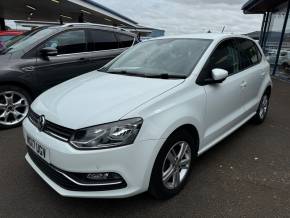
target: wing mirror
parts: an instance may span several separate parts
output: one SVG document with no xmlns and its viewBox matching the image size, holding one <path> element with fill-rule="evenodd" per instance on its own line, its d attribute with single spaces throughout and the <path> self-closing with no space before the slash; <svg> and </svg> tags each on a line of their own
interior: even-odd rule
<svg viewBox="0 0 290 218">
<path fill-rule="evenodd" d="M 58 54 L 58 50 L 56 48 L 48 47 L 44 47 L 46 48 L 42 48 L 40 51 L 41 55 L 45 57 L 54 56 L 56 56 Z"/>
<path fill-rule="evenodd" d="M 222 69 L 218 68 L 214 68 L 216 69 L 212 69 L 211 76 L 213 77 L 205 80 L 206 84 L 214 84 L 221 83 L 227 78 L 229 74 L 227 70 Z"/>
</svg>

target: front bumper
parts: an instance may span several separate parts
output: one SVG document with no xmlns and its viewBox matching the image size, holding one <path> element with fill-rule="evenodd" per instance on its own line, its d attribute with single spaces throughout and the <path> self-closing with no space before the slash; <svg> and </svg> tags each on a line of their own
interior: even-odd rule
<svg viewBox="0 0 290 218">
<path fill-rule="evenodd" d="M 26 160 L 36 172 L 40 175 L 42 179 L 56 191 L 63 196 L 76 197 L 99 198 L 119 198 L 132 196 L 143 192 L 147 190 L 149 185 L 152 168 L 159 149 L 164 142 L 164 140 L 156 140 L 138 141 L 131 145 L 109 149 L 100 150 L 84 151 L 77 150 L 75 149 L 67 143 L 56 139 L 38 130 L 28 119 L 25 119 L 23 123 L 23 130 L 25 141 L 27 137 L 27 134 L 48 149 L 49 155 L 49 160 L 46 162 L 40 158 L 39 160 L 44 162 L 44 165 L 54 167 L 62 172 L 81 173 L 113 172 L 119 174 L 124 180 L 122 184 L 97 188 L 98 189 L 79 189 L 80 187 L 65 186 L 68 184 L 63 184 L 54 178 L 51 174 L 46 172 L 45 168 L 38 161 L 36 154 L 32 153 L 26 155 Z"/>
</svg>

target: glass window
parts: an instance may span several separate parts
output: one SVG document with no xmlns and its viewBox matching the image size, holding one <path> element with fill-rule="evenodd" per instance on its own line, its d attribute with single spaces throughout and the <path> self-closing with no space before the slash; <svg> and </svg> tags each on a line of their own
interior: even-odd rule
<svg viewBox="0 0 290 218">
<path fill-rule="evenodd" d="M 104 50 L 117 49 L 118 47 L 118 43 L 114 33 L 113 32 L 97 30 L 89 30 L 90 34 L 90 37 L 88 45 L 88 50 L 91 51 L 97 51 Z"/>
<path fill-rule="evenodd" d="M 212 78 L 211 75 L 212 70 L 216 68 L 227 70 L 230 75 L 238 72 L 238 53 L 237 49 L 233 46 L 232 40 L 228 40 L 223 42 L 215 49 L 215 50 L 210 57 L 201 73 L 199 80 L 204 81 L 204 79 Z"/>
<path fill-rule="evenodd" d="M 253 41 L 246 39 L 238 39 L 238 43 L 237 45 L 239 49 L 240 55 L 240 70 L 243 70 L 260 62 L 261 58 L 261 54 L 259 57 L 259 52 L 257 47 Z"/>
<path fill-rule="evenodd" d="M 39 41 L 43 38 L 48 36 L 57 30 L 53 28 L 41 27 L 40 27 L 24 33 L 24 34 L 17 36 L 9 40 L 5 43 L 5 47 L 4 50 L 1 51 L 1 54 L 12 53 L 18 51 L 23 50 L 30 46 Z"/>
<path fill-rule="evenodd" d="M 0 40 L 1 42 L 5 42 L 9 40 L 15 36 L 10 36 L 12 35 L 8 36 L 0 36 Z"/>
<path fill-rule="evenodd" d="M 58 54 L 67 54 L 85 52 L 86 50 L 86 42 L 85 31 L 83 30 L 71 30 L 73 31 L 68 31 L 61 33 L 50 39 L 44 44 L 44 47 L 48 47 L 57 48 L 58 52 Z"/>
<path fill-rule="evenodd" d="M 128 47 L 132 46 L 132 45 L 134 41 L 134 37 L 122 34 L 120 34 L 118 35 L 119 41 L 119 47 L 122 48 Z"/>
<path fill-rule="evenodd" d="M 191 73 L 201 57 L 213 40 L 197 39 L 159 39 L 157 40 L 151 40 L 140 43 L 129 49 L 116 59 L 105 66 L 100 70 L 108 72 L 117 72 L 121 73 L 123 72 L 138 76 L 151 76 L 163 74 L 166 74 L 174 76 L 181 76 L 186 77 Z"/>
</svg>

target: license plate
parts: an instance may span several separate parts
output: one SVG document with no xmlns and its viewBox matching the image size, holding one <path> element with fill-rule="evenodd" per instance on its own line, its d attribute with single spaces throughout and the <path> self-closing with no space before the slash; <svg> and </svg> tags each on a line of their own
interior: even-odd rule
<svg viewBox="0 0 290 218">
<path fill-rule="evenodd" d="M 49 162 L 49 156 L 48 149 L 44 146 L 42 145 L 34 139 L 28 135 L 27 136 L 27 143 L 30 148 L 39 156 L 46 161 Z"/>
</svg>

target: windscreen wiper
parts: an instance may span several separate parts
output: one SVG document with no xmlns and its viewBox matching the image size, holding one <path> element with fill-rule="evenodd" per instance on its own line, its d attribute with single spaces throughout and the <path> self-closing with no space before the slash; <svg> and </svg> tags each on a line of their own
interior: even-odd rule
<svg viewBox="0 0 290 218">
<path fill-rule="evenodd" d="M 126 75 L 131 76 L 148 77 L 145 75 L 147 74 L 139 73 L 129 72 L 125 70 L 122 70 L 118 71 L 104 71 L 104 72 L 112 74 Z"/>
<path fill-rule="evenodd" d="M 119 70 L 121 71 L 106 71 L 107 73 L 116 74 L 132 76 L 144 77 L 149 78 L 153 78 L 170 79 L 185 79 L 188 77 L 184 75 L 174 75 L 165 73 L 163 74 L 152 74 L 138 73 L 130 72 L 123 70 Z"/>
<path fill-rule="evenodd" d="M 147 73 L 146 77 L 153 78 L 169 79 L 185 79 L 188 77 L 184 75 L 176 75 L 168 74 L 164 73 L 166 74 L 152 74 L 148 75 Z"/>
</svg>

